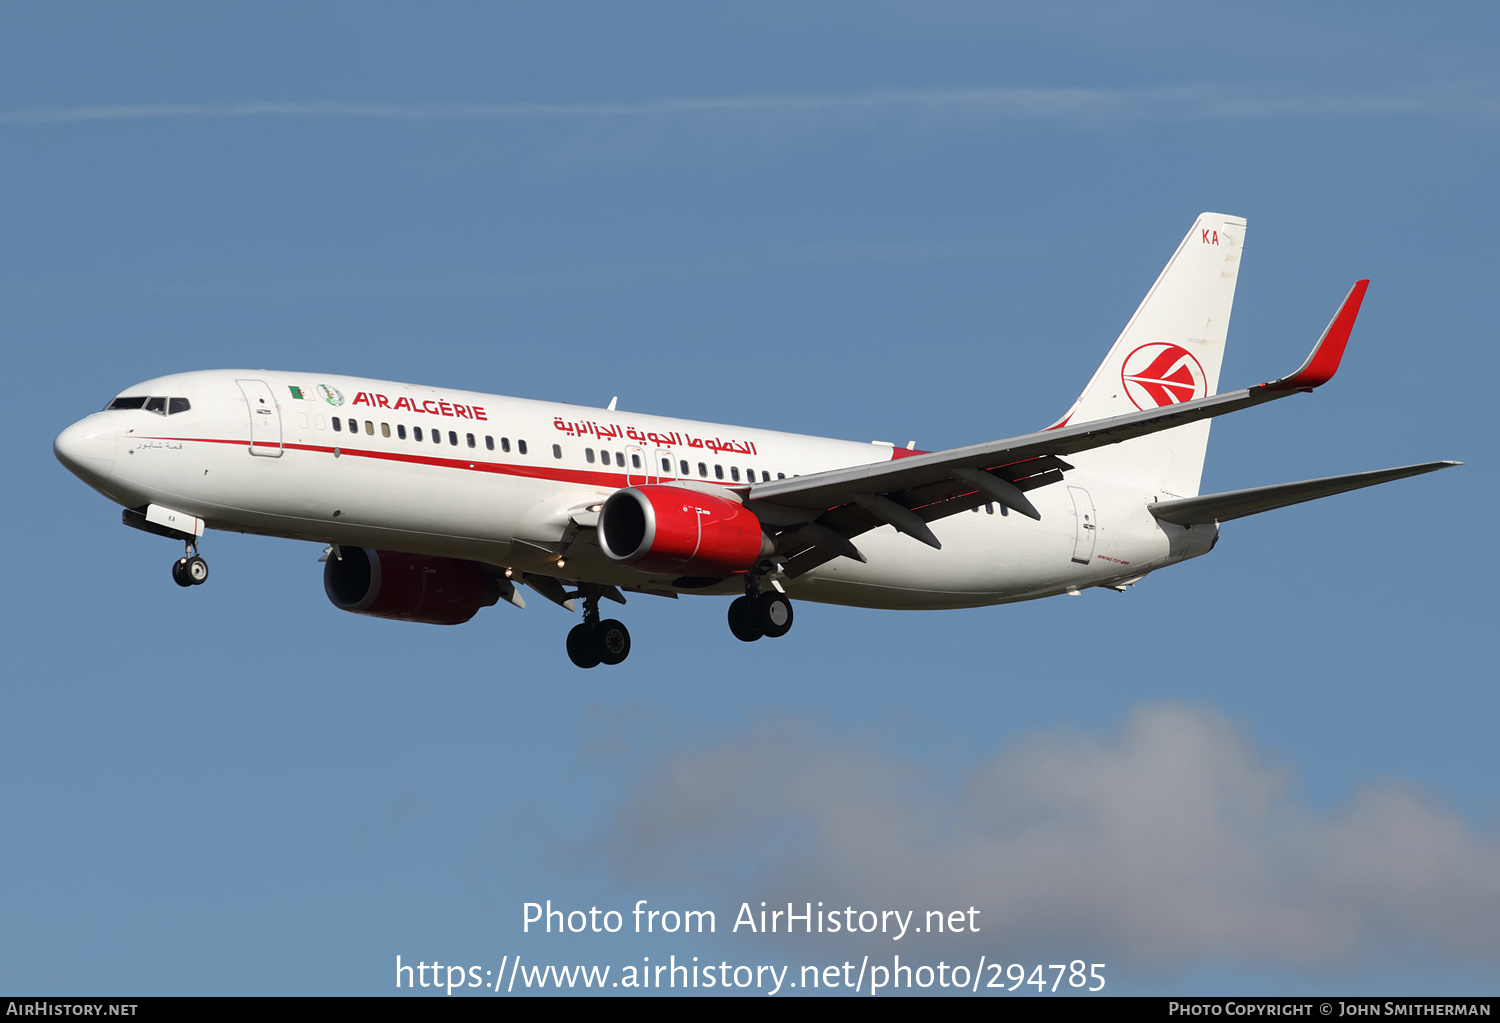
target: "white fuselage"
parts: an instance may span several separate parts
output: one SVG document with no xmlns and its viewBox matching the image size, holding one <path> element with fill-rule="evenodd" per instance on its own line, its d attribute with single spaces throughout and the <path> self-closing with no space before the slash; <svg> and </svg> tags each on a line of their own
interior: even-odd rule
<svg viewBox="0 0 1500 1023">
<path fill-rule="evenodd" d="M 532 573 L 632 588 L 673 589 L 672 579 L 646 575 L 606 558 L 588 524 L 588 513 L 621 487 L 670 482 L 734 498 L 754 483 L 889 460 L 907 453 L 891 447 L 397 383 L 313 374 L 224 370 L 183 373 L 145 382 L 121 394 L 187 399 L 188 410 L 167 414 L 141 409 L 98 412 L 64 431 L 57 441 L 58 457 L 90 485 L 126 508 L 159 506 L 202 519 L 210 528 L 461 559 Z M 788 583 L 790 596 L 815 601 L 881 608 L 949 608 L 994 604 L 1131 581 L 1152 570 L 1208 551 L 1217 529 L 1158 523 L 1147 507 L 1158 495 L 1106 478 L 1071 470 L 1064 479 L 1027 494 L 1042 516 L 1036 521 L 992 504 L 937 520 L 930 525 L 943 547 L 936 550 L 884 526 L 857 538 L 866 563 L 840 557 Z M 744 588 L 732 578 L 717 586 L 679 592 L 734 593 Z"/>
</svg>

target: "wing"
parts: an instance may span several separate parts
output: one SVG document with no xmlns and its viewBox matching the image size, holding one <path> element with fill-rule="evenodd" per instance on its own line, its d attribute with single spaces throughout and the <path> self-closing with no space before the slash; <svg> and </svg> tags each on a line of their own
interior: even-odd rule
<svg viewBox="0 0 1500 1023">
<path fill-rule="evenodd" d="M 786 574 L 793 578 L 842 555 L 864 561 L 852 538 L 885 524 L 933 547 L 941 546 L 926 524 L 991 501 L 1038 520 L 1040 515 L 1025 492 L 1059 481 L 1071 467 L 1064 456 L 1204 420 L 1315 388 L 1331 379 L 1338 367 L 1369 281 L 1357 281 L 1301 368 L 1289 376 L 1253 387 L 1117 417 L 1056 427 L 1026 435 L 754 485 L 748 489 L 748 503 L 776 538 L 778 552 L 787 558 Z"/>
</svg>

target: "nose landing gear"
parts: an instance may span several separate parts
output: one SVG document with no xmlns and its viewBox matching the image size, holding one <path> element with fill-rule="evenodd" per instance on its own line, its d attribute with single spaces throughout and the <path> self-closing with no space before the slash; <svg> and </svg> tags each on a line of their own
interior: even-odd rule
<svg viewBox="0 0 1500 1023">
<path fill-rule="evenodd" d="M 186 544 L 185 555 L 172 565 L 172 578 L 179 586 L 186 587 L 202 584 L 208 579 L 209 570 L 206 561 L 198 554 L 195 541 L 189 540 Z"/>
</svg>

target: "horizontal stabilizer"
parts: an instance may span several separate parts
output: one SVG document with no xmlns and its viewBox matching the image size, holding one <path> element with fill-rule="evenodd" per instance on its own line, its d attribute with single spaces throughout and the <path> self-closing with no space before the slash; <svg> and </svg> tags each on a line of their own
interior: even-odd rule
<svg viewBox="0 0 1500 1023">
<path fill-rule="evenodd" d="M 1149 506 L 1152 513 L 1158 519 L 1183 526 L 1225 521 L 1462 464 L 1455 461 L 1439 461 L 1254 488 L 1156 503 Z"/>
</svg>

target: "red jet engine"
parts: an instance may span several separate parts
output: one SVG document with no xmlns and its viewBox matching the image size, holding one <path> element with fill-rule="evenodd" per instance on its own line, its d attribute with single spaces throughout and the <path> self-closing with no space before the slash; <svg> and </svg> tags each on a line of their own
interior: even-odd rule
<svg viewBox="0 0 1500 1023">
<path fill-rule="evenodd" d="M 754 513 L 738 502 L 678 486 L 659 484 L 622 489 L 610 496 L 599 513 L 598 532 L 601 548 L 609 558 L 644 573 L 719 578 L 746 572 L 773 549 Z"/>
<path fill-rule="evenodd" d="M 324 567 L 325 594 L 336 607 L 353 613 L 398 620 L 452 626 L 468 622 L 481 607 L 494 605 L 500 597 L 499 585 L 477 562 L 342 546 L 340 557 L 330 553 Z"/>
</svg>

